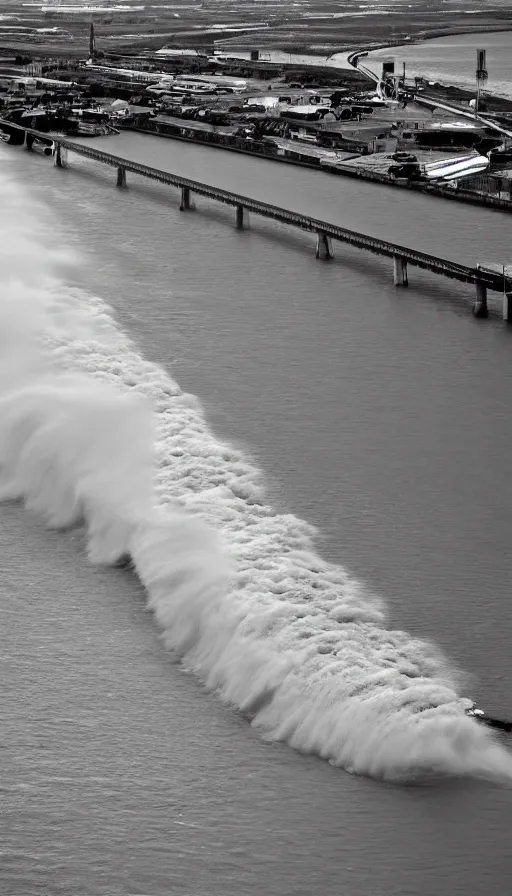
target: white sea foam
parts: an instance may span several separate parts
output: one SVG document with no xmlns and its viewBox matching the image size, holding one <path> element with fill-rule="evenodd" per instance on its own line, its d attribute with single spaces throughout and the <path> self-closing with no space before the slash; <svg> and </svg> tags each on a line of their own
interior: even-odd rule
<svg viewBox="0 0 512 896">
<path fill-rule="evenodd" d="M 54 527 L 85 522 L 90 560 L 112 564 L 130 556 L 168 645 L 211 689 L 247 715 L 266 737 L 321 756 L 349 770 L 397 780 L 423 773 L 464 774 L 512 779 L 512 759 L 483 727 L 463 713 L 469 702 L 459 696 L 456 677 L 435 647 L 387 627 L 384 605 L 341 568 L 325 562 L 315 550 L 313 528 L 293 515 L 278 512 L 266 502 L 259 472 L 242 453 L 219 440 L 210 430 L 197 399 L 183 393 L 165 370 L 146 361 L 117 325 L 109 308 L 99 299 L 65 286 L 61 267 L 71 259 L 51 250 L 40 222 L 43 212 L 2 171 L 0 181 L 0 485 L 2 498 L 20 498 Z"/>
</svg>

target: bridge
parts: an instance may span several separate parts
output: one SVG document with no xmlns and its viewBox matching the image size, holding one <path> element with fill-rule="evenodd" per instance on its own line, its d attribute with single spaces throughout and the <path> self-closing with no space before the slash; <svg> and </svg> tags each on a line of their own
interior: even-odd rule
<svg viewBox="0 0 512 896">
<path fill-rule="evenodd" d="M 198 195 L 236 208 L 236 227 L 243 230 L 249 212 L 316 235 L 316 258 L 333 258 L 332 241 L 342 242 L 374 254 L 388 257 L 392 260 L 394 285 L 404 287 L 408 286 L 408 265 L 413 266 L 453 280 L 474 285 L 476 294 L 473 309 L 475 317 L 488 317 L 487 293 L 494 290 L 503 296 L 503 320 L 512 321 L 512 268 L 498 265 L 477 265 L 473 268 L 455 262 L 342 227 L 258 200 L 116 156 L 90 146 L 86 146 L 63 137 L 47 134 L 0 119 L 0 129 L 4 125 L 24 132 L 25 147 L 30 150 L 37 143 L 51 149 L 56 167 L 66 167 L 69 151 L 114 168 L 117 172 L 117 186 L 125 188 L 127 172 L 181 189 L 181 211 L 191 209 L 191 195 Z"/>
</svg>

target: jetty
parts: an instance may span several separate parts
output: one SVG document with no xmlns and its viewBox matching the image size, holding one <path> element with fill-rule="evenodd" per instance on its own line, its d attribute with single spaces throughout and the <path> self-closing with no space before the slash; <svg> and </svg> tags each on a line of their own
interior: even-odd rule
<svg viewBox="0 0 512 896">
<path fill-rule="evenodd" d="M 471 267 L 349 229 L 268 203 L 132 161 L 62 137 L 44 133 L 0 120 L 0 125 L 25 131 L 25 148 L 29 150 L 40 144 L 47 150 L 50 146 L 56 168 L 67 167 L 70 152 L 116 169 L 116 183 L 119 188 L 127 187 L 127 172 L 178 188 L 181 192 L 180 209 L 185 212 L 190 209 L 193 194 L 234 207 L 236 227 L 242 230 L 248 222 L 248 214 L 251 213 L 316 235 L 316 258 L 333 259 L 333 241 L 339 241 L 374 254 L 388 257 L 392 262 L 393 283 L 398 287 L 408 287 L 408 267 L 413 266 L 453 280 L 473 285 L 475 292 L 473 314 L 481 319 L 488 316 L 487 293 L 491 291 L 501 294 L 503 319 L 512 322 L 512 265 L 478 264 Z"/>
</svg>

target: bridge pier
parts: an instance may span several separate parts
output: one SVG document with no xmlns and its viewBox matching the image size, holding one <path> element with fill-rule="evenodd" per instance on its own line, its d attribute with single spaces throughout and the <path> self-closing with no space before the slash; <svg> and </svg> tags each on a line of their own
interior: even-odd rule
<svg viewBox="0 0 512 896">
<path fill-rule="evenodd" d="M 512 322 L 512 292 L 504 291 L 503 296 L 503 320 L 507 322 Z"/>
<path fill-rule="evenodd" d="M 190 188 L 184 185 L 181 189 L 181 196 L 180 211 L 190 210 Z"/>
<path fill-rule="evenodd" d="M 394 285 L 397 286 L 408 287 L 408 275 L 407 262 L 404 258 L 397 256 L 393 256 L 393 277 Z"/>
<path fill-rule="evenodd" d="M 236 229 L 241 230 L 248 225 L 249 220 L 249 216 L 248 212 L 243 205 L 236 205 Z"/>
<path fill-rule="evenodd" d="M 319 230 L 317 234 L 316 253 L 316 257 L 317 259 L 321 258 L 326 260 L 334 258 L 334 254 L 332 246 L 332 240 L 327 234 Z"/>
<path fill-rule="evenodd" d="M 54 165 L 57 167 L 67 167 L 68 157 L 68 151 L 66 147 L 62 147 L 60 143 L 56 143 L 54 151 Z"/>
<path fill-rule="evenodd" d="M 487 288 L 481 281 L 477 280 L 475 284 L 476 290 L 476 299 L 472 310 L 475 317 L 480 319 L 484 319 L 488 317 L 487 292 Z"/>
<path fill-rule="evenodd" d="M 508 266 L 494 264 L 471 267 L 417 250 L 405 248 L 372 236 L 355 232 L 343 227 L 242 195 L 121 158 L 80 143 L 73 144 L 61 137 L 51 137 L 34 129 L 28 134 L 23 126 L 0 119 L 0 125 L 8 130 L 25 131 L 23 138 L 27 149 L 53 154 L 55 167 L 66 167 L 69 151 L 117 169 L 117 184 L 125 187 L 127 171 L 181 189 L 181 211 L 194 207 L 191 192 L 228 205 L 236 210 L 236 226 L 240 229 L 247 225 L 249 209 L 253 213 L 316 235 L 316 258 L 333 258 L 332 239 L 346 242 L 355 247 L 393 259 L 393 277 L 396 286 L 408 287 L 408 263 L 463 283 L 475 283 L 476 297 L 473 312 L 476 317 L 487 317 L 487 290 L 503 295 L 503 320 L 512 322 L 512 264 Z"/>
<path fill-rule="evenodd" d="M 122 188 L 127 186 L 126 178 L 126 169 L 122 166 L 117 167 L 117 179 L 116 186 Z"/>
</svg>

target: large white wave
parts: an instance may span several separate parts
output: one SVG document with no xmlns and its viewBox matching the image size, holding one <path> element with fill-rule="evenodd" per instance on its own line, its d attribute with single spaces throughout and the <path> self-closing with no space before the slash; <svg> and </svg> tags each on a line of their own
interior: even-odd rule
<svg viewBox="0 0 512 896">
<path fill-rule="evenodd" d="M 168 647 L 213 690 L 244 713 L 266 737 L 321 756 L 348 770 L 398 780 L 426 773 L 465 774 L 512 779 L 512 759 L 487 731 L 464 713 L 469 701 L 459 697 L 456 677 L 435 647 L 387 627 L 385 607 L 341 568 L 324 561 L 315 550 L 313 528 L 294 516 L 276 511 L 265 499 L 259 472 L 241 452 L 220 441 L 209 428 L 197 398 L 183 393 L 165 370 L 145 360 L 101 300 L 66 286 L 62 268 L 72 260 L 51 248 L 42 221 L 43 210 L 10 178 L 0 171 L 0 498 L 22 500 L 54 527 L 84 523 L 90 560 L 113 564 L 129 558 L 142 582 Z"/>
</svg>

